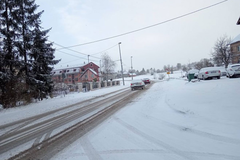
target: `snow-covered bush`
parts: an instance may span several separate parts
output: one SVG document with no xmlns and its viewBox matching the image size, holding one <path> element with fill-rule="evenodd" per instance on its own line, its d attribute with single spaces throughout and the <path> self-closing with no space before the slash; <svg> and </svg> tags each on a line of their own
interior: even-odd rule
<svg viewBox="0 0 240 160">
<path fill-rule="evenodd" d="M 161 80 L 165 78 L 165 74 L 161 73 L 159 75 L 159 80 Z"/>
</svg>

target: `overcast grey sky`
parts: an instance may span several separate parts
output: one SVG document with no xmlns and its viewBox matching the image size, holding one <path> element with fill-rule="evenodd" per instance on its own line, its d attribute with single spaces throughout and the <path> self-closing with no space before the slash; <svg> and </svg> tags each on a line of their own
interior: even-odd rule
<svg viewBox="0 0 240 160">
<path fill-rule="evenodd" d="M 123 69 L 128 70 L 131 66 L 131 57 L 132 55 L 133 68 L 138 70 L 151 68 L 162 69 L 164 65 L 176 65 L 177 63 L 186 64 L 190 62 L 198 61 L 203 58 L 210 58 L 210 53 L 217 39 L 224 35 L 234 38 L 240 33 L 240 25 L 235 25 L 240 15 L 240 0 L 228 0 L 218 5 L 185 17 L 144 30 L 101 42 L 70 48 L 83 54 L 64 49 L 58 50 L 61 46 L 53 45 L 57 49 L 55 53 L 56 59 L 63 59 L 56 67 L 69 65 L 72 66 L 88 62 L 87 55 L 90 55 L 90 60 L 99 65 L 101 55 L 106 52 L 117 64 L 116 70 L 120 70 L 119 52 L 117 43 L 122 42 L 121 47 L 123 63 Z M 49 33 L 49 40 L 66 47 L 85 43 L 117 35 L 135 30 L 165 21 L 223 1 L 224 0 L 128 0 L 36 0 L 36 4 L 40 5 L 39 10 L 45 10 L 41 18 L 44 29 L 53 28 Z"/>
</svg>

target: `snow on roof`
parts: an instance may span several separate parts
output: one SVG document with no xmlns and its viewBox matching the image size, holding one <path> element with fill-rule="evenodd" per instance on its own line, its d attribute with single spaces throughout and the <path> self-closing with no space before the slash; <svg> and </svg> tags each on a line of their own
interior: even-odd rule
<svg viewBox="0 0 240 160">
<path fill-rule="evenodd" d="M 234 38 L 230 44 L 237 43 L 235 42 L 240 42 L 240 34 Z"/>
<path fill-rule="evenodd" d="M 67 69 L 66 71 L 66 75 L 67 74 L 75 73 L 80 71 L 80 68 L 70 68 L 72 69 Z"/>
<path fill-rule="evenodd" d="M 68 66 L 70 65 L 66 66 L 59 66 L 61 67 L 58 66 L 53 69 L 55 70 L 61 70 L 66 69 L 79 68 L 84 66 L 85 65 L 87 64 L 79 64 L 81 65 L 77 64 L 79 65 L 74 65 Z"/>
<path fill-rule="evenodd" d="M 98 74 L 93 70 L 94 69 L 89 68 L 88 69 L 96 75 Z"/>
<path fill-rule="evenodd" d="M 61 75 L 62 74 L 62 70 L 55 70 L 51 72 L 55 75 Z"/>
<path fill-rule="evenodd" d="M 59 75 L 63 73 L 69 74 L 73 73 L 77 73 L 80 72 L 80 67 L 76 68 L 78 67 L 74 68 L 70 68 L 66 69 L 67 68 L 63 69 L 60 69 L 54 70 L 51 72 L 55 75 Z"/>
<path fill-rule="evenodd" d="M 81 75 L 81 77 L 89 70 L 96 75 L 98 74 L 92 69 L 91 68 L 87 68 Z"/>
</svg>

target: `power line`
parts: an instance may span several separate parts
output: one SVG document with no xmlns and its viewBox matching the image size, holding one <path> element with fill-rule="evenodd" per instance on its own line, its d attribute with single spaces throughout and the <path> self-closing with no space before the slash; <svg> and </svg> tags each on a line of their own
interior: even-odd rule
<svg viewBox="0 0 240 160">
<path fill-rule="evenodd" d="M 79 59 L 77 59 L 63 63 L 61 63 L 61 65 L 71 63 L 69 62 L 79 61 Z"/>
<path fill-rule="evenodd" d="M 66 48 L 63 46 L 54 42 L 50 42 L 53 43 L 58 46 L 62 47 L 73 52 L 81 54 L 88 56 L 89 56 L 89 54 L 83 53 L 72 49 Z M 93 56 L 90 56 L 97 59 L 101 59 L 101 58 Z M 59 51 L 59 49 L 56 50 Z"/>
<path fill-rule="evenodd" d="M 181 15 L 174 18 L 169 19 L 165 21 L 161 22 L 148 26 L 142 28 L 127 32 L 113 36 L 112 36 L 105 38 L 89 42 L 75 45 L 66 47 L 58 48 L 61 49 L 67 49 L 79 46 L 86 45 L 99 42 L 115 38 L 130 34 L 141 31 L 147 29 L 160 25 L 176 20 L 190 15 L 207 9 L 211 8 L 227 1 L 229 0 L 223 0 L 223 1 L 210 5 L 206 7 L 204 7 L 194 11 Z"/>
<path fill-rule="evenodd" d="M 86 58 L 80 57 L 72 54 L 61 51 L 56 51 L 59 52 L 60 52 L 68 55 L 82 59 L 89 60 Z M 93 60 L 91 61 L 96 61 L 97 63 L 97 60 Z"/>
<path fill-rule="evenodd" d="M 90 56 L 95 55 L 101 53 L 102 53 L 111 49 L 118 45 L 119 44 L 115 44 L 115 45 L 100 52 L 94 53 L 95 54 L 90 54 Z"/>
</svg>

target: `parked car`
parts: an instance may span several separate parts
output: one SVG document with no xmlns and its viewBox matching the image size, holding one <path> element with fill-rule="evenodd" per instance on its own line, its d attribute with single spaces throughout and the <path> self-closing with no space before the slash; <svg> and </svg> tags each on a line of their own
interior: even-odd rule
<svg viewBox="0 0 240 160">
<path fill-rule="evenodd" d="M 142 89 L 142 91 L 145 87 L 145 83 L 140 79 L 135 80 L 131 81 L 131 86 L 130 84 L 131 90 L 139 89 Z"/>
<path fill-rule="evenodd" d="M 219 68 L 215 67 L 204 67 L 206 68 L 202 68 L 199 72 L 198 75 L 198 79 L 202 79 L 203 80 L 207 79 L 214 78 L 220 79 L 221 75 L 221 72 Z"/>
<path fill-rule="evenodd" d="M 236 64 L 228 65 L 227 72 L 227 77 L 231 78 L 234 77 L 239 77 L 240 75 L 240 63 Z"/>
<path fill-rule="evenodd" d="M 194 78 L 198 78 L 198 76 L 199 70 L 197 69 L 193 69 L 189 70 L 187 73 L 186 71 L 186 76 L 188 79 L 189 77 L 188 78 L 189 75 L 190 74 L 194 74 Z"/>
<path fill-rule="evenodd" d="M 225 67 L 215 67 L 215 68 L 220 70 L 221 74 L 221 76 L 226 76 L 227 72 Z"/>
<path fill-rule="evenodd" d="M 225 67 L 221 67 L 223 68 L 220 68 L 221 74 L 221 76 L 227 76 L 227 72 Z"/>
<path fill-rule="evenodd" d="M 149 78 L 145 78 L 141 80 L 146 84 L 150 84 L 150 79 Z"/>
</svg>

